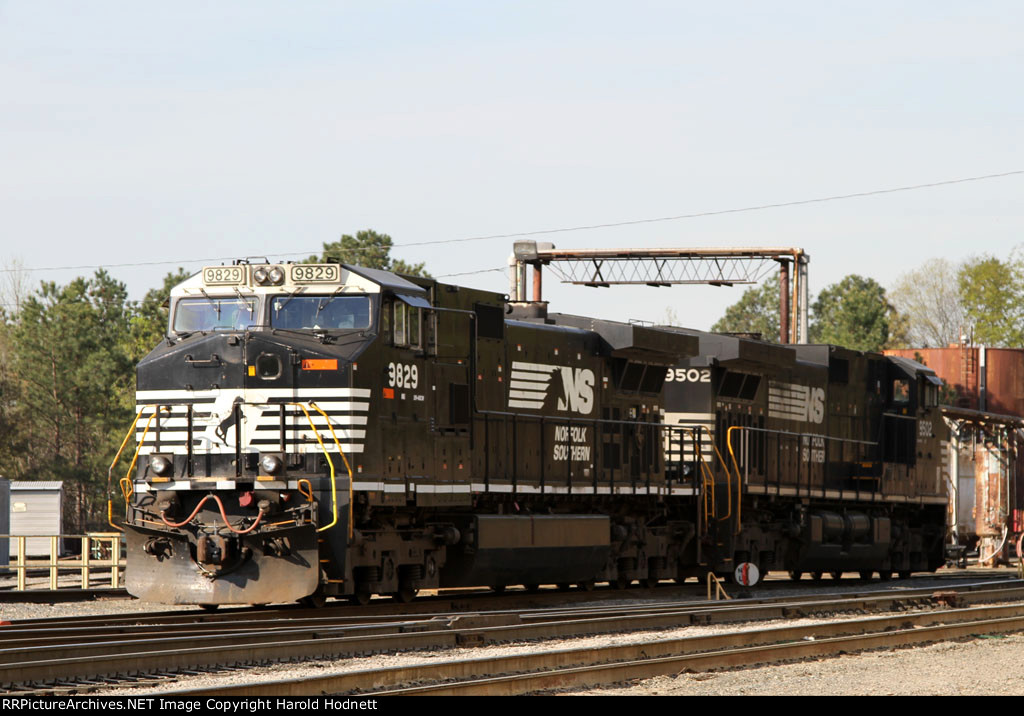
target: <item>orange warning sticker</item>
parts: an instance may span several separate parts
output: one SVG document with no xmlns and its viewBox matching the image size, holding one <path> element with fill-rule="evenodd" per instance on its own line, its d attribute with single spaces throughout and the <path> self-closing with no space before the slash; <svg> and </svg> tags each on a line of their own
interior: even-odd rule
<svg viewBox="0 0 1024 716">
<path fill-rule="evenodd" d="M 301 363 L 302 370 L 338 370 L 338 363 L 337 359 L 303 359 Z"/>
</svg>

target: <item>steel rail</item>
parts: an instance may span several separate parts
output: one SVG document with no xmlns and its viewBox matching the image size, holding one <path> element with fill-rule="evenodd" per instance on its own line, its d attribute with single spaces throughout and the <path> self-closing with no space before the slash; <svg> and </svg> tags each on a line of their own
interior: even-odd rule
<svg viewBox="0 0 1024 716">
<path fill-rule="evenodd" d="M 246 617 L 290 619 L 325 616 L 362 618 L 372 616 L 435 616 L 460 612 L 520 611 L 579 602 L 588 603 L 626 599 L 635 600 L 654 597 L 678 606 L 685 604 L 711 606 L 701 595 L 704 590 L 691 583 L 681 586 L 662 584 L 653 588 L 629 588 L 624 590 L 600 588 L 592 592 L 549 590 L 532 593 L 511 591 L 499 596 L 489 590 L 421 597 L 408 604 L 385 599 L 375 600 L 366 606 L 356 606 L 335 600 L 320 608 L 308 608 L 293 604 L 272 608 L 227 607 L 216 612 L 202 610 L 146 612 L 98 615 L 17 619 L 12 626 L 2 626 L 4 630 L 31 624 L 79 626 L 89 624 L 139 624 L 143 619 L 146 624 L 191 622 L 196 623 L 235 622 Z M 883 591 L 905 588 L 904 594 L 919 592 L 926 594 L 940 588 L 913 586 L 922 579 L 954 582 L 941 588 L 970 591 L 1002 585 L 1024 585 L 1024 581 L 1013 575 L 994 571 L 975 574 L 943 573 L 887 582 L 876 581 L 857 590 L 838 593 L 831 591 L 830 587 L 849 587 L 859 583 L 857 579 L 814 582 L 808 579 L 796 584 L 785 578 L 763 582 L 757 589 L 762 596 L 737 599 L 732 602 L 750 603 L 776 601 L 780 598 L 767 595 L 776 589 L 790 589 L 815 586 L 823 589 L 803 595 L 783 597 L 791 601 L 824 599 L 828 595 L 841 598 L 878 595 Z"/>
<path fill-rule="evenodd" d="M 267 680 L 251 683 L 165 691 L 164 695 L 285 696 L 359 693 L 363 695 L 511 695 L 565 687 L 586 687 L 689 670 L 701 670 L 752 665 L 882 647 L 897 647 L 964 637 L 982 633 L 1003 633 L 1024 630 L 1024 604 L 1016 604 L 851 620 L 804 626 L 790 626 L 618 645 L 525 653 L 330 674 L 311 678 Z"/>
<path fill-rule="evenodd" d="M 721 605 L 709 610 L 694 607 L 653 609 L 648 605 L 636 610 L 620 608 L 595 615 L 588 611 L 577 615 L 548 610 L 534 615 L 498 614 L 457 615 L 439 619 L 378 624 L 269 629 L 265 625 L 238 632 L 215 633 L 221 624 L 206 624 L 206 634 L 148 635 L 142 639 L 124 637 L 81 643 L 35 646 L 11 642 L 8 648 L 0 649 L 0 683 L 10 687 L 30 683 L 53 683 L 60 680 L 101 678 L 118 675 L 321 658 L 429 648 L 435 649 L 535 639 L 561 638 L 654 629 L 676 628 L 694 624 L 723 623 L 798 616 L 823 611 L 893 608 L 907 604 L 921 605 L 922 595 L 886 594 L 865 599 L 781 602 L 775 604 Z M 968 593 L 975 599 L 1024 598 L 1019 589 Z"/>
<path fill-rule="evenodd" d="M 523 610 L 497 610 L 467 614 L 453 611 L 420 614 L 357 615 L 304 610 L 292 616 L 275 612 L 236 613 L 232 620 L 210 621 L 205 614 L 197 620 L 191 615 L 169 622 L 164 614 L 161 619 L 149 621 L 143 614 L 120 618 L 112 623 L 92 622 L 90 617 L 81 622 L 62 620 L 41 620 L 4 626 L 0 663 L 17 648 L 70 646 L 84 648 L 102 643 L 129 645 L 132 640 L 141 645 L 144 638 L 205 637 L 215 630 L 219 636 L 230 634 L 242 637 L 257 635 L 316 633 L 334 629 L 377 629 L 382 632 L 422 624 L 432 627 L 441 621 L 476 619 L 518 627 L 547 622 L 614 618 L 641 625 L 644 619 L 666 616 L 693 624 L 736 622 L 807 615 L 821 612 L 879 610 L 909 605 L 926 606 L 935 602 L 935 590 L 921 590 L 848 595 L 822 595 L 722 602 L 693 602 L 659 601 L 642 604 L 569 606 Z M 1014 580 L 994 585 L 963 585 L 965 591 L 956 593 L 956 602 L 960 604 L 1024 599 L 1024 582 Z"/>
<path fill-rule="evenodd" d="M 202 621 L 234 619 L 240 611 L 249 614 L 262 612 L 282 614 L 319 613 L 335 609 L 344 610 L 349 614 L 424 614 L 429 612 L 483 610 L 506 608 L 517 603 L 530 607 L 546 603 L 587 602 L 642 598 L 654 595 L 666 597 L 687 596 L 696 599 L 700 592 L 692 582 L 682 585 L 664 582 L 654 587 L 631 587 L 625 590 L 618 590 L 611 587 L 599 587 L 593 591 L 543 589 L 535 593 L 520 592 L 514 588 L 500 596 L 489 589 L 446 591 L 434 596 L 424 595 L 409 603 L 398 603 L 384 599 L 373 600 L 369 606 L 354 606 L 342 601 L 329 601 L 326 606 L 314 609 L 304 608 L 296 604 L 285 604 L 274 607 L 230 606 L 213 613 L 206 611 L 187 611 L 143 612 L 148 622 L 163 616 L 173 620 L 189 615 L 198 622 L 196 615 L 202 615 Z M 32 589 L 22 592 L 0 589 L 0 604 L 17 603 L 122 600 L 131 598 L 123 588 L 95 587 L 87 590 L 74 588 L 46 589 Z M 1017 578 L 1004 570 L 993 569 L 968 572 L 942 571 L 933 574 L 923 573 L 911 578 L 886 582 L 875 580 L 874 585 L 902 586 L 925 580 L 952 581 L 971 579 L 994 583 Z M 796 583 L 780 573 L 774 573 L 759 584 L 756 591 L 764 595 L 778 589 L 798 589 L 806 587 L 852 586 L 858 579 L 812 581 L 808 578 Z M 31 622 L 56 623 L 57 619 L 80 623 L 84 620 L 99 622 L 115 620 L 136 623 L 142 618 L 141 613 L 133 615 L 103 615 L 18 619 L 19 625 Z"/>
<path fill-rule="evenodd" d="M 150 621 L 145 614 L 118 617 L 113 622 L 93 621 L 97 617 L 82 617 L 82 621 L 61 619 L 37 620 L 6 625 L 2 630 L 4 648 L 83 643 L 85 639 L 125 640 L 129 638 L 180 636 L 206 636 L 211 630 L 238 635 L 321 629 L 383 627 L 387 624 L 456 619 L 467 615 L 454 611 L 430 612 L 422 614 L 350 614 L 343 610 L 332 613 L 322 609 L 296 611 L 293 617 L 287 612 L 236 612 L 230 620 L 211 621 L 205 612 L 197 619 L 191 612 L 170 620 L 167 612 Z M 936 592 L 930 588 L 911 591 L 840 595 L 820 595 L 720 602 L 696 602 L 660 601 L 639 604 L 544 607 L 525 610 L 505 609 L 474 613 L 491 620 L 514 616 L 514 623 L 527 624 L 594 617 L 636 618 L 653 614 L 689 615 L 692 623 L 722 623 L 791 616 L 819 611 L 885 609 L 898 605 L 931 603 Z M 1005 583 L 962 585 L 956 597 L 959 603 L 980 602 L 1024 598 L 1024 581 L 1012 580 Z"/>
</svg>

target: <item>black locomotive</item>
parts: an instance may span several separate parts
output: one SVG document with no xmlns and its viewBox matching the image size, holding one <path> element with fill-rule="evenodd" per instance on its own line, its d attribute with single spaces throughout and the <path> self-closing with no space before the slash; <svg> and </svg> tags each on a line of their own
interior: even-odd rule
<svg viewBox="0 0 1024 716">
<path fill-rule="evenodd" d="M 138 365 L 138 460 L 121 485 L 127 504 L 128 590 L 146 600 L 195 604 L 257 604 L 345 595 L 362 602 L 379 593 L 410 600 L 419 589 L 456 586 L 643 584 L 715 573 L 756 580 L 758 572 L 881 574 L 935 569 L 943 563 L 946 435 L 933 372 L 915 362 L 826 346 L 779 346 L 737 337 L 555 314 L 536 304 L 510 304 L 504 295 L 347 265 L 239 264 L 204 269 L 171 292 L 169 337 Z"/>
</svg>

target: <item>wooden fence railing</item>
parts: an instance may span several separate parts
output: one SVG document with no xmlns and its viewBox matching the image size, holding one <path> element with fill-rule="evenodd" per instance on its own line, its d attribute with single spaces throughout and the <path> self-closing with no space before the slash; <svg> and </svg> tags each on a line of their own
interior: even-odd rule
<svg viewBox="0 0 1024 716">
<path fill-rule="evenodd" d="M 0 564 L 0 574 L 16 572 L 16 590 L 23 591 L 29 588 L 29 573 L 49 573 L 48 585 L 40 587 L 34 583 L 31 588 L 46 588 L 57 591 L 61 586 L 60 575 L 75 572 L 80 573 L 80 582 L 74 580 L 70 583 L 84 589 L 97 586 L 93 581 L 93 576 L 99 573 L 102 585 L 117 588 L 123 587 L 124 551 L 122 532 L 105 532 L 82 535 L 0 535 L 0 550 L 7 550 L 11 558 L 7 565 Z M 61 541 L 74 540 L 80 542 L 80 552 L 71 556 L 61 556 Z M 48 556 L 40 557 L 39 540 L 49 540 Z M 29 552 L 29 539 L 33 543 L 31 559 Z M 69 587 L 68 580 L 64 579 L 64 586 Z M 110 580 L 101 579 L 108 575 Z"/>
</svg>

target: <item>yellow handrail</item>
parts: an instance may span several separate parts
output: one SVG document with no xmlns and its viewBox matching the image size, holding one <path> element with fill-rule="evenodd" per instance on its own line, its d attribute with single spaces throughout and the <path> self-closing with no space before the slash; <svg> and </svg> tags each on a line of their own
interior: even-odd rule
<svg viewBox="0 0 1024 716">
<path fill-rule="evenodd" d="M 300 403 L 288 403 L 288 405 L 298 407 L 303 411 L 318 442 L 328 462 L 330 469 L 331 486 L 332 496 L 332 507 L 333 519 L 329 524 L 317 529 L 317 533 L 334 526 L 337 522 L 338 515 L 337 510 L 336 483 L 334 462 L 333 461 L 308 411 L 304 405 Z M 342 451 L 335 435 L 334 439 L 340 453 Z M 323 414 L 324 413 L 311 402 L 311 405 Z M 330 427 L 330 422 L 328 418 L 328 427 Z M 333 437 L 333 427 L 331 430 Z"/>
<path fill-rule="evenodd" d="M 153 420 L 159 414 L 160 408 L 158 405 L 148 420 L 142 437 L 139 441 L 131 463 L 125 476 L 119 482 L 124 497 L 126 502 L 126 518 L 127 516 L 127 503 L 134 491 L 133 481 L 131 480 L 131 476 L 137 462 L 138 457 L 144 444 L 145 438 L 148 433 Z M 170 415 L 170 409 L 163 405 L 163 409 Z"/>
<path fill-rule="evenodd" d="M 108 523 L 115 529 L 123 533 L 124 529 L 113 522 L 112 511 L 112 473 L 124 450 L 129 440 L 134 433 L 138 422 L 145 410 L 152 408 L 154 411 L 147 422 L 143 436 L 138 445 L 126 478 L 130 477 L 131 471 L 136 463 L 138 455 L 153 419 L 159 414 L 158 405 L 147 405 L 140 408 L 117 452 L 108 470 L 108 479 L 107 490 L 108 498 L 107 511 Z M 126 501 L 126 514 L 129 495 L 125 490 L 122 479 L 119 483 Z"/>
<path fill-rule="evenodd" d="M 731 476 L 728 465 L 717 446 L 710 431 L 707 427 L 702 425 L 698 428 L 708 433 L 709 442 L 714 450 L 716 456 L 726 474 L 727 480 L 727 513 L 724 517 L 718 518 L 720 522 L 726 520 L 731 516 L 732 505 L 731 504 Z M 717 518 L 717 509 L 715 509 L 713 514 Z M 715 504 L 713 499 L 713 508 Z"/>
<path fill-rule="evenodd" d="M 732 443 L 732 434 L 734 430 L 742 429 L 746 426 L 730 426 L 727 430 L 727 445 L 737 477 L 737 507 L 736 534 L 739 534 L 741 527 L 741 499 L 742 479 L 736 458 Z"/>
<path fill-rule="evenodd" d="M 708 430 L 709 440 L 719 461 L 725 472 L 727 480 L 727 513 L 724 517 L 718 518 L 720 522 L 730 518 L 732 510 L 731 491 L 731 474 L 728 465 L 714 441 L 710 431 L 704 426 L 700 426 L 701 429 Z M 717 518 L 717 511 L 715 515 Z"/>
<path fill-rule="evenodd" d="M 699 459 L 701 469 L 705 476 L 705 485 L 709 477 L 711 482 L 711 516 L 721 521 L 725 521 L 731 517 L 732 508 L 731 487 L 731 473 L 728 462 L 724 458 L 717 446 L 709 429 L 705 426 L 700 425 L 693 428 L 683 428 L 689 431 L 699 433 L 704 430 L 708 435 L 709 440 L 714 452 L 726 475 L 727 481 L 727 514 L 721 518 L 717 518 L 717 508 L 715 498 L 715 491 L 716 483 L 713 471 L 703 460 Z M 700 455 L 700 440 L 698 435 L 696 442 L 698 459 Z M 707 497 L 705 493 L 705 516 L 707 519 Z M 737 466 L 737 481 L 739 484 L 740 476 Z"/>
<path fill-rule="evenodd" d="M 122 532 L 125 530 L 113 522 L 112 491 L 112 474 L 129 440 L 134 433 L 138 422 L 146 409 L 153 409 L 137 447 L 127 473 L 119 482 L 126 504 L 127 514 L 127 504 L 134 491 L 131 476 L 140 452 L 151 426 L 153 419 L 157 417 L 161 406 L 147 405 L 139 409 L 108 471 L 108 483 L 107 487 L 108 497 L 108 523 L 114 528 Z M 302 410 L 327 460 L 330 469 L 332 502 L 332 522 L 317 529 L 318 533 L 337 525 L 338 514 L 335 467 L 330 455 L 305 405 L 298 403 L 287 403 Z M 325 418 L 335 444 L 344 462 L 349 475 L 349 537 L 351 538 L 353 529 L 352 520 L 353 475 L 351 467 L 336 435 L 330 417 L 318 406 L 311 401 L 310 405 Z M 169 410 L 163 405 L 164 411 Z"/>
<path fill-rule="evenodd" d="M 709 523 L 708 496 L 710 494 L 711 505 L 710 516 L 712 518 L 716 516 L 716 508 L 714 491 L 715 483 L 715 478 L 713 473 L 704 461 L 702 457 L 700 432 L 705 426 L 685 427 L 681 428 L 688 433 L 695 446 L 696 460 L 700 466 L 702 481 L 703 508 L 705 524 Z M 711 490 L 708 489 L 708 483 L 709 479 L 711 484 Z"/>
<path fill-rule="evenodd" d="M 353 484 L 354 476 L 349 462 L 338 440 L 333 427 L 333 422 L 329 416 L 317 405 L 313 401 L 309 404 L 320 413 L 325 419 L 332 436 L 348 472 L 349 478 L 348 489 L 349 487 L 348 514 L 348 536 L 351 541 L 354 529 L 353 520 Z M 336 506 L 336 496 L 335 499 L 335 521 L 331 526 L 337 521 Z M 334 496 L 334 484 L 332 479 L 332 496 Z"/>
</svg>

